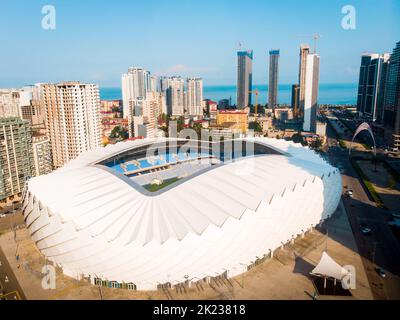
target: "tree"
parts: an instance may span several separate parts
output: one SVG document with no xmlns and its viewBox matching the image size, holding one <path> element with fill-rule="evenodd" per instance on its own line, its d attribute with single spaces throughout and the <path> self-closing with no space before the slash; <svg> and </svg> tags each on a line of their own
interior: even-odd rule
<svg viewBox="0 0 400 320">
<path fill-rule="evenodd" d="M 183 116 L 179 116 L 177 120 L 177 130 L 178 134 L 182 129 L 183 131 L 184 125 L 184 118 Z"/>
<path fill-rule="evenodd" d="M 298 132 L 294 134 L 291 138 L 291 140 L 295 143 L 301 143 L 302 145 L 306 145 L 306 142 L 305 142 L 303 137 L 300 132 Z"/>
<path fill-rule="evenodd" d="M 202 124 L 200 123 L 194 123 L 193 126 L 193 130 L 195 130 L 199 141 L 200 139 L 201 141 L 201 136 Z"/>
<path fill-rule="evenodd" d="M 314 140 L 310 143 L 310 148 L 315 150 L 319 150 L 322 146 L 323 145 L 322 140 L 323 139 L 318 138 Z"/>
<path fill-rule="evenodd" d="M 110 139 L 111 138 L 119 140 L 124 140 L 128 138 L 129 136 L 128 131 L 124 128 L 120 126 L 115 126 L 112 130 L 110 135 Z"/>
<path fill-rule="evenodd" d="M 259 122 L 255 121 L 253 121 L 249 123 L 249 129 L 251 129 L 255 131 L 256 132 L 262 132 L 262 128 Z"/>
</svg>

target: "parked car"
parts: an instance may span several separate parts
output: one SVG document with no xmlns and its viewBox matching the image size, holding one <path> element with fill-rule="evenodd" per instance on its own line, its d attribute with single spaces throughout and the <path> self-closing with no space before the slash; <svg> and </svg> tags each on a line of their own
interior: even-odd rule
<svg viewBox="0 0 400 320">
<path fill-rule="evenodd" d="M 376 267 L 376 270 L 379 276 L 383 278 L 386 278 L 386 274 L 384 270 L 382 268 L 378 267 L 377 269 Z"/>
<path fill-rule="evenodd" d="M 361 229 L 361 232 L 365 235 L 369 235 L 373 232 L 372 231 L 369 227 L 365 226 L 361 226 L 360 231 Z"/>
<path fill-rule="evenodd" d="M 349 197 L 352 197 L 353 195 L 353 191 L 351 190 L 347 190 L 346 193 Z"/>
<path fill-rule="evenodd" d="M 0 214 L 0 218 L 5 218 L 7 216 L 4 214 Z"/>
</svg>

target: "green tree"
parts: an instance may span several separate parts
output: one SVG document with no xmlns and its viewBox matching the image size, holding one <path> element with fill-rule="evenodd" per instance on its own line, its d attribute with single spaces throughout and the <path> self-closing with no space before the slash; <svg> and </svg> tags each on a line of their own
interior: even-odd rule
<svg viewBox="0 0 400 320">
<path fill-rule="evenodd" d="M 124 128 L 120 126 L 115 126 L 111 132 L 110 137 L 111 138 L 119 140 L 124 140 L 128 138 L 129 136 L 128 131 Z"/>
<path fill-rule="evenodd" d="M 310 148 L 315 150 L 319 150 L 322 146 L 323 145 L 322 140 L 323 139 L 318 138 L 314 140 L 310 143 Z"/>
<path fill-rule="evenodd" d="M 249 123 L 249 129 L 251 129 L 255 131 L 256 132 L 262 132 L 262 128 L 260 123 L 256 121 L 253 121 Z"/>
</svg>

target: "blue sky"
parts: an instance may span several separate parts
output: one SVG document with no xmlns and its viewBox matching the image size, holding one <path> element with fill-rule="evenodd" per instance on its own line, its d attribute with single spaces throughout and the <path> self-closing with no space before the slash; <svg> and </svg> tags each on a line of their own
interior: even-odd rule
<svg viewBox="0 0 400 320">
<path fill-rule="evenodd" d="M 357 83 L 360 58 L 363 51 L 376 52 L 390 52 L 400 38 L 400 0 L 371 1 L 367 0 L 313 0 L 273 0 L 246 1 L 224 0 L 149 0 L 144 1 L 60 0 L 0 0 L 0 28 L 2 35 L 0 54 L 0 87 L 16 87 L 31 83 L 70 80 L 94 82 L 104 86 L 120 86 L 120 74 L 130 66 L 142 66 L 156 74 L 191 76 L 202 76 L 206 85 L 236 84 L 236 51 L 240 41 L 243 49 L 254 49 L 254 84 L 267 84 L 268 50 L 276 48 L 281 49 L 280 70 L 280 83 L 293 83 L 297 81 L 299 44 L 306 42 L 312 43 L 312 33 L 317 32 L 324 36 L 319 41 L 317 50 L 321 57 L 320 83 Z M 41 8 L 47 4 L 55 5 L 57 15 L 57 28 L 51 32 L 41 29 Z M 356 8 L 356 30 L 344 30 L 341 26 L 341 7 L 348 4 Z"/>
</svg>

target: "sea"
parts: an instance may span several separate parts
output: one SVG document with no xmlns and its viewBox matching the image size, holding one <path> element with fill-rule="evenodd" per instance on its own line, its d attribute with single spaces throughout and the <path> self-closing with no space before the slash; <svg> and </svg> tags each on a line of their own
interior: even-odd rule
<svg viewBox="0 0 400 320">
<path fill-rule="evenodd" d="M 356 84 L 331 83 L 319 84 L 318 100 L 319 104 L 335 104 L 339 105 L 346 104 L 356 104 L 357 96 L 357 91 L 358 85 Z M 220 99 L 231 99 L 232 104 L 236 104 L 236 85 L 219 85 L 217 86 L 204 86 L 203 91 L 204 99 L 210 99 L 218 102 Z M 100 90 L 100 94 L 101 100 L 118 100 L 122 98 L 121 88 L 115 87 L 102 87 Z M 288 84 L 282 84 L 278 86 L 278 104 L 291 104 L 291 95 L 292 85 Z M 253 85 L 253 91 L 257 88 L 259 92 L 258 103 L 261 104 L 266 104 L 268 99 L 268 85 Z M 254 102 L 254 95 L 253 98 L 253 103 Z"/>
</svg>

